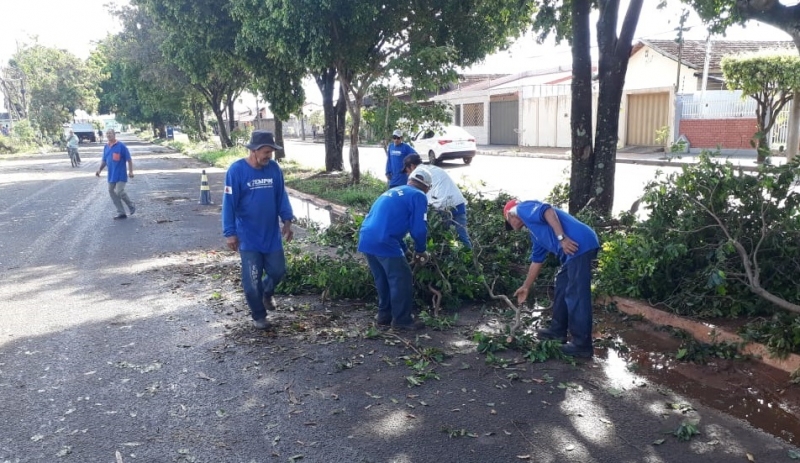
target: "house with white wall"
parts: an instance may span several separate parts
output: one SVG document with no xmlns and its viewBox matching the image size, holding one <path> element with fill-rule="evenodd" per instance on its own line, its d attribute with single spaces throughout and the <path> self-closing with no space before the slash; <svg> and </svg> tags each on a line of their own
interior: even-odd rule
<svg viewBox="0 0 800 463">
<path fill-rule="evenodd" d="M 685 40 L 681 48 L 674 40 L 641 40 L 634 45 L 629 62 L 620 110 L 618 146 L 663 146 L 663 142 L 656 140 L 657 132 L 666 130 L 670 141 L 691 128 L 693 138 L 710 133 L 720 141 L 727 136 L 715 128 L 721 124 L 686 123 L 682 125 L 680 107 L 676 112 L 676 101 L 681 96 L 699 93 L 705 87 L 707 92 L 719 92 L 725 88 L 720 63 L 723 56 L 789 46 L 793 42 L 747 41 L 712 41 L 710 48 L 704 40 Z M 548 69 L 534 70 L 497 78 L 483 80 L 432 98 L 452 104 L 454 109 L 454 124 L 463 126 L 482 145 L 536 146 L 569 148 L 570 144 L 571 70 L 568 66 Z M 726 122 L 732 134 L 726 144 L 744 145 L 752 136 L 752 121 Z M 704 80 L 704 67 L 708 53 L 708 73 Z M 592 104 L 596 109 L 597 93 Z M 735 97 L 726 94 L 727 101 Z"/>
</svg>

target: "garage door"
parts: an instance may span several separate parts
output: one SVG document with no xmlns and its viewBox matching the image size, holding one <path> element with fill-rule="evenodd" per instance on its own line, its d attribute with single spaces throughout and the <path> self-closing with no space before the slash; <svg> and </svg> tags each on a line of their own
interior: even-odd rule
<svg viewBox="0 0 800 463">
<path fill-rule="evenodd" d="M 505 101 L 490 101 L 490 144 L 495 145 L 518 145 L 518 135 L 519 119 L 518 100 L 516 99 Z"/>
<path fill-rule="evenodd" d="M 655 140 L 657 130 L 669 125 L 669 93 L 652 93 L 650 94 L 632 94 L 628 96 L 627 139 L 626 146 L 661 146 Z"/>
</svg>

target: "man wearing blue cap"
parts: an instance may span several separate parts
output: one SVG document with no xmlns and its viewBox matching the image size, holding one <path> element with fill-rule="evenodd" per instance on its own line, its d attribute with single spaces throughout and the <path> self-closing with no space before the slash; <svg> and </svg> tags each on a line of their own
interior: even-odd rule
<svg viewBox="0 0 800 463">
<path fill-rule="evenodd" d="M 402 130 L 398 129 L 393 132 L 392 138 L 392 142 L 388 145 L 387 150 L 386 175 L 389 188 L 406 185 L 408 179 L 408 175 L 405 171 L 404 158 L 411 154 L 417 154 L 415 150 L 408 144 L 403 142 L 403 134 Z"/>
<path fill-rule="evenodd" d="M 272 325 L 267 319 L 267 310 L 275 310 L 274 290 L 286 273 L 286 264 L 281 237 L 290 242 L 293 236 L 292 224 L 294 216 L 285 187 L 283 174 L 278 164 L 272 158 L 274 151 L 282 149 L 275 141 L 271 132 L 258 130 L 252 133 L 251 140 L 246 146 L 249 151 L 248 157 L 236 161 L 229 168 L 226 175 L 222 209 L 223 232 L 229 249 L 240 252 L 242 267 L 242 284 L 256 329 L 270 329 Z M 283 225 L 279 226 L 279 218 Z"/>
</svg>

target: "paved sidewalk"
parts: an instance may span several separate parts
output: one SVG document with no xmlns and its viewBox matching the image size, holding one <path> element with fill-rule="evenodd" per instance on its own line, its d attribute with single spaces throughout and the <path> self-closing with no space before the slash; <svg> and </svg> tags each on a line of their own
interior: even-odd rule
<svg viewBox="0 0 800 463">
<path fill-rule="evenodd" d="M 687 154 L 677 154 L 660 152 L 651 147 L 630 147 L 617 150 L 617 163 L 663 166 L 680 166 L 699 163 L 699 152 L 694 152 Z M 478 155 L 539 158 L 565 160 L 572 158 L 569 148 L 537 147 L 524 147 L 489 145 L 478 146 Z M 755 150 L 723 150 L 720 155 L 714 158 L 720 161 L 728 161 L 748 171 L 756 171 L 758 167 Z M 770 158 L 770 162 L 777 165 L 785 164 L 786 158 L 782 156 L 775 156 Z"/>
</svg>

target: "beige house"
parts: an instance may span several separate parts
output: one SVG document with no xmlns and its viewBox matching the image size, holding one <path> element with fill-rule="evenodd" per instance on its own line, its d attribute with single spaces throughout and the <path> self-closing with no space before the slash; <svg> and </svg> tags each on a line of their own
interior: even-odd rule
<svg viewBox="0 0 800 463">
<path fill-rule="evenodd" d="M 708 49 L 708 74 L 706 90 L 717 91 L 725 88 L 719 63 L 723 56 L 793 46 L 792 42 L 746 41 L 712 41 L 710 49 L 703 40 L 685 40 L 680 51 L 674 40 L 642 40 L 634 45 L 629 62 L 620 110 L 618 146 L 664 146 L 656 140 L 657 132 L 667 130 L 670 141 L 677 138 L 681 115 L 676 113 L 676 96 L 683 94 L 691 94 L 703 89 L 703 72 Z M 481 80 L 432 98 L 437 101 L 445 101 L 454 106 L 453 124 L 462 126 L 475 137 L 478 145 L 502 145 L 570 148 L 571 69 L 558 67 Z M 596 108 L 597 94 L 593 102 Z"/>
</svg>

